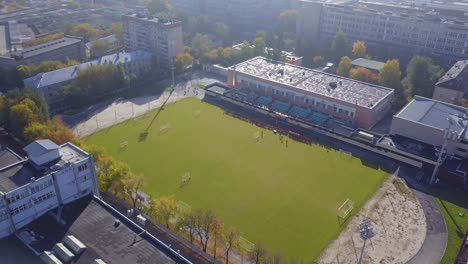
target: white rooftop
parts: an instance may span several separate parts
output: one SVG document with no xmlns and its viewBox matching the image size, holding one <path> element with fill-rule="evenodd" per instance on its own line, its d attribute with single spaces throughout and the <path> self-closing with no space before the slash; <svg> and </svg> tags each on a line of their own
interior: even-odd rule
<svg viewBox="0 0 468 264">
<path fill-rule="evenodd" d="M 289 86 L 298 89 L 337 99 L 345 102 L 369 108 L 373 108 L 377 103 L 392 93 L 393 89 L 354 80 L 298 66 L 281 62 L 271 60 L 261 57 L 257 57 L 231 67 L 237 72 Z"/>
</svg>

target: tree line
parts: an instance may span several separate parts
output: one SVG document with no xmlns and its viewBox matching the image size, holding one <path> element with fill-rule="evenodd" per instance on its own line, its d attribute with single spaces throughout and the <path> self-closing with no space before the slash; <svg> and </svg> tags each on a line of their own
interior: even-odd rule
<svg viewBox="0 0 468 264">
<path fill-rule="evenodd" d="M 352 57 L 348 56 L 348 46 L 346 43 L 346 37 L 343 32 L 337 32 L 331 46 L 332 53 L 337 58 L 341 56 L 336 70 L 336 74 L 353 79 L 369 83 L 378 84 L 395 90 L 395 100 L 394 107 L 397 111 L 416 95 L 427 97 L 431 97 L 436 83 L 444 74 L 443 68 L 436 64 L 430 57 L 419 55 L 414 55 L 405 70 L 405 78 L 402 77 L 400 62 L 396 59 L 391 59 L 386 61 L 383 67 L 377 74 L 366 68 L 362 67 L 353 68 L 351 64 L 353 58 L 365 58 L 372 59 L 371 55 L 367 53 L 367 49 L 364 41 L 355 41 L 351 51 Z"/>
</svg>

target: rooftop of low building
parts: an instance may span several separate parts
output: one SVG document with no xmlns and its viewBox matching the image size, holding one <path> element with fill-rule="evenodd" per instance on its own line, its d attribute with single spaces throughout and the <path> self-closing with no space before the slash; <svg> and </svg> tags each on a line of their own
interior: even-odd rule
<svg viewBox="0 0 468 264">
<path fill-rule="evenodd" d="M 82 41 L 80 38 L 74 37 L 65 37 L 60 39 L 41 44 L 28 48 L 18 51 L 9 53 L 10 56 L 16 58 L 20 59 L 24 59 L 35 56 L 55 50 L 64 47 L 81 42 Z"/>
<path fill-rule="evenodd" d="M 395 117 L 419 123 L 431 127 L 442 130 L 449 129 L 454 132 L 462 139 L 468 140 L 468 108 L 439 101 L 432 99 L 419 96 L 415 96 L 411 102 L 395 115 Z"/>
<path fill-rule="evenodd" d="M 126 263 L 145 264 L 156 263 L 161 264 L 184 263 L 177 260 L 169 251 L 148 237 L 147 233 L 141 232 L 139 228 L 129 222 L 110 208 L 95 198 L 84 198 L 66 206 L 63 211 L 62 218 L 66 224 L 58 224 L 53 216 L 47 214 L 41 217 L 28 226 L 27 230 L 33 232 L 37 241 L 30 245 L 35 252 L 40 253 L 47 251 L 52 251 L 53 247 L 58 243 L 63 243 L 67 236 L 73 236 L 87 247 L 81 254 L 74 255 L 72 262 L 76 264 L 84 264 L 93 263 L 94 260 L 100 259 L 107 263 Z"/>
<path fill-rule="evenodd" d="M 298 66 L 281 62 L 271 60 L 261 57 L 254 58 L 231 67 L 237 72 L 284 85 L 305 91 L 336 99 L 353 104 L 368 108 L 372 108 L 386 97 L 393 93 L 393 89 L 354 80 Z"/>
</svg>

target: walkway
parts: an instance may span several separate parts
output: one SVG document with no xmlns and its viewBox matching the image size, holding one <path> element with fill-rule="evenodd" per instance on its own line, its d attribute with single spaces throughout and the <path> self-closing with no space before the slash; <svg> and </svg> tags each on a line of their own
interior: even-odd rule
<svg viewBox="0 0 468 264">
<path fill-rule="evenodd" d="M 422 206 L 426 217 L 427 229 L 426 238 L 421 248 L 415 256 L 407 263 L 410 264 L 439 264 L 445 252 L 447 244 L 448 236 L 447 227 L 443 216 L 437 204 L 432 196 L 426 193 L 426 188 L 419 183 L 406 172 L 401 172 L 400 176 L 405 179 Z"/>
</svg>

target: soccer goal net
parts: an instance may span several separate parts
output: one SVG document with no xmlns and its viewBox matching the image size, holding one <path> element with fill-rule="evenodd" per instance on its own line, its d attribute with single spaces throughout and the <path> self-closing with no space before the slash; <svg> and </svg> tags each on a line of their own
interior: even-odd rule
<svg viewBox="0 0 468 264">
<path fill-rule="evenodd" d="M 188 172 L 186 173 L 185 174 L 181 176 L 181 185 L 186 185 L 191 179 L 191 173 Z"/>
<path fill-rule="evenodd" d="M 128 147 L 128 141 L 123 141 L 125 142 L 121 142 L 120 145 L 119 143 L 120 149 L 124 149 Z"/>
<path fill-rule="evenodd" d="M 256 142 L 260 140 L 261 136 L 261 135 L 260 131 L 255 131 L 257 132 L 253 133 L 253 140 Z"/>
<path fill-rule="evenodd" d="M 339 217 L 343 219 L 347 217 L 353 209 L 354 207 L 354 202 L 349 199 L 345 199 L 347 200 L 338 208 L 337 213 Z"/>
<path fill-rule="evenodd" d="M 159 134 L 163 134 L 170 130 L 171 125 L 170 123 L 166 123 L 166 124 L 161 125 L 159 129 Z"/>
</svg>

